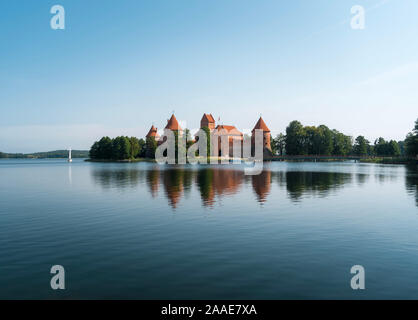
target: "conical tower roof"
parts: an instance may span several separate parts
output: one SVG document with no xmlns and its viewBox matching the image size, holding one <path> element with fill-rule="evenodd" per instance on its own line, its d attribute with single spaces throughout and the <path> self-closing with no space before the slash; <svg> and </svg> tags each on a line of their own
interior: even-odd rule
<svg viewBox="0 0 418 320">
<path fill-rule="evenodd" d="M 258 121 L 252 131 L 257 130 L 255 129 L 260 129 L 264 131 L 265 132 L 270 132 L 270 130 L 265 123 L 261 116 L 260 117 Z"/>
<path fill-rule="evenodd" d="M 176 131 L 181 131 L 182 129 L 179 124 L 176 118 L 173 113 L 170 119 L 169 119 L 165 128 L 166 129 L 168 129 Z"/>
<path fill-rule="evenodd" d="M 153 124 L 149 131 L 147 135 L 146 134 L 146 138 L 153 137 L 157 137 L 159 136 L 157 132 L 158 131 L 156 127 Z"/>
</svg>

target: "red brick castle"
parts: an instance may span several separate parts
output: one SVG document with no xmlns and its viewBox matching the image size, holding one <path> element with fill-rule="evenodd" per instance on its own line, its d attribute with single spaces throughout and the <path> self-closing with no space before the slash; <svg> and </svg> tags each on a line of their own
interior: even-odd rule
<svg viewBox="0 0 418 320">
<path fill-rule="evenodd" d="M 211 132 L 218 136 L 218 154 L 221 155 L 221 138 L 227 136 L 229 148 L 228 153 L 231 157 L 233 153 L 233 145 L 235 140 L 238 140 L 241 144 L 243 140 L 243 133 L 238 130 L 235 126 L 220 124 L 216 125 L 214 117 L 210 114 L 204 113 L 200 122 L 200 128 L 207 127 Z M 252 144 L 254 144 L 255 138 L 255 130 L 259 129 L 263 131 L 263 149 L 265 155 L 271 155 L 271 137 L 270 130 L 265 123 L 261 116 L 252 130 Z M 165 128 L 182 134 L 183 130 L 179 124 L 174 114 L 168 119 Z M 153 124 L 145 138 L 153 137 L 158 143 L 162 143 L 156 127 Z"/>
</svg>

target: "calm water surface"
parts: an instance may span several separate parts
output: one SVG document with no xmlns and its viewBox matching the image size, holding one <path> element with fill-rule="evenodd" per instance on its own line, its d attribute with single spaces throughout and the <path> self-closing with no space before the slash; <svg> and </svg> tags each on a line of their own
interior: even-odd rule
<svg viewBox="0 0 418 320">
<path fill-rule="evenodd" d="M 241 166 L 204 166 L 164 167 L 149 163 L 122 164 L 92 163 L 76 160 L 70 164 L 63 160 L 0 160 L 0 298 L 50 298 L 65 299 L 82 298 L 195 299 L 368 298 L 393 298 L 418 299 L 418 172 L 416 167 L 350 163 L 265 163 L 265 171 L 259 176 L 245 176 Z M 56 264 L 64 265 L 66 272 L 66 290 L 57 292 L 50 289 L 50 267 Z M 357 264 L 364 265 L 366 272 L 366 291 L 353 291 L 350 286 L 350 267 Z"/>
</svg>

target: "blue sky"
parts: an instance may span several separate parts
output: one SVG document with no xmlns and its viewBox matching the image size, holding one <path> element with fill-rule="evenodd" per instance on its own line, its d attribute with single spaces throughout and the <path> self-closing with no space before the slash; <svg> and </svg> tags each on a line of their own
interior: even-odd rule
<svg viewBox="0 0 418 320">
<path fill-rule="evenodd" d="M 148 0 L 55 0 L 9 0 L 0 2 L 0 150 L 4 152 L 33 152 L 67 148 L 88 149 L 93 142 L 103 136 L 129 135 L 144 136 L 152 123 L 162 129 L 172 111 L 190 128 L 197 128 L 203 112 L 211 113 L 225 124 L 232 124 L 243 130 L 252 128 L 261 113 L 274 134 L 284 131 L 289 122 L 296 119 L 307 125 L 325 125 L 354 136 L 362 134 L 372 141 L 380 136 L 390 139 L 403 139 L 418 116 L 418 0 L 316 0 L 283 1 L 273 0 Z M 50 29 L 50 8 L 57 3 L 65 7 L 66 14 L 66 30 Z M 366 8 L 366 29 L 354 30 L 350 28 L 351 7 L 358 3 Z"/>
</svg>

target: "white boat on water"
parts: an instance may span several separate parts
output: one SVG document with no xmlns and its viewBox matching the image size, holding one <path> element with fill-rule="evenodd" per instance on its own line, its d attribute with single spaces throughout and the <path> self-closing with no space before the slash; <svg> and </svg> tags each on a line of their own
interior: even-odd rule
<svg viewBox="0 0 418 320">
<path fill-rule="evenodd" d="M 70 147 L 69 152 L 68 162 L 72 162 L 71 152 L 71 148 Z"/>
</svg>

